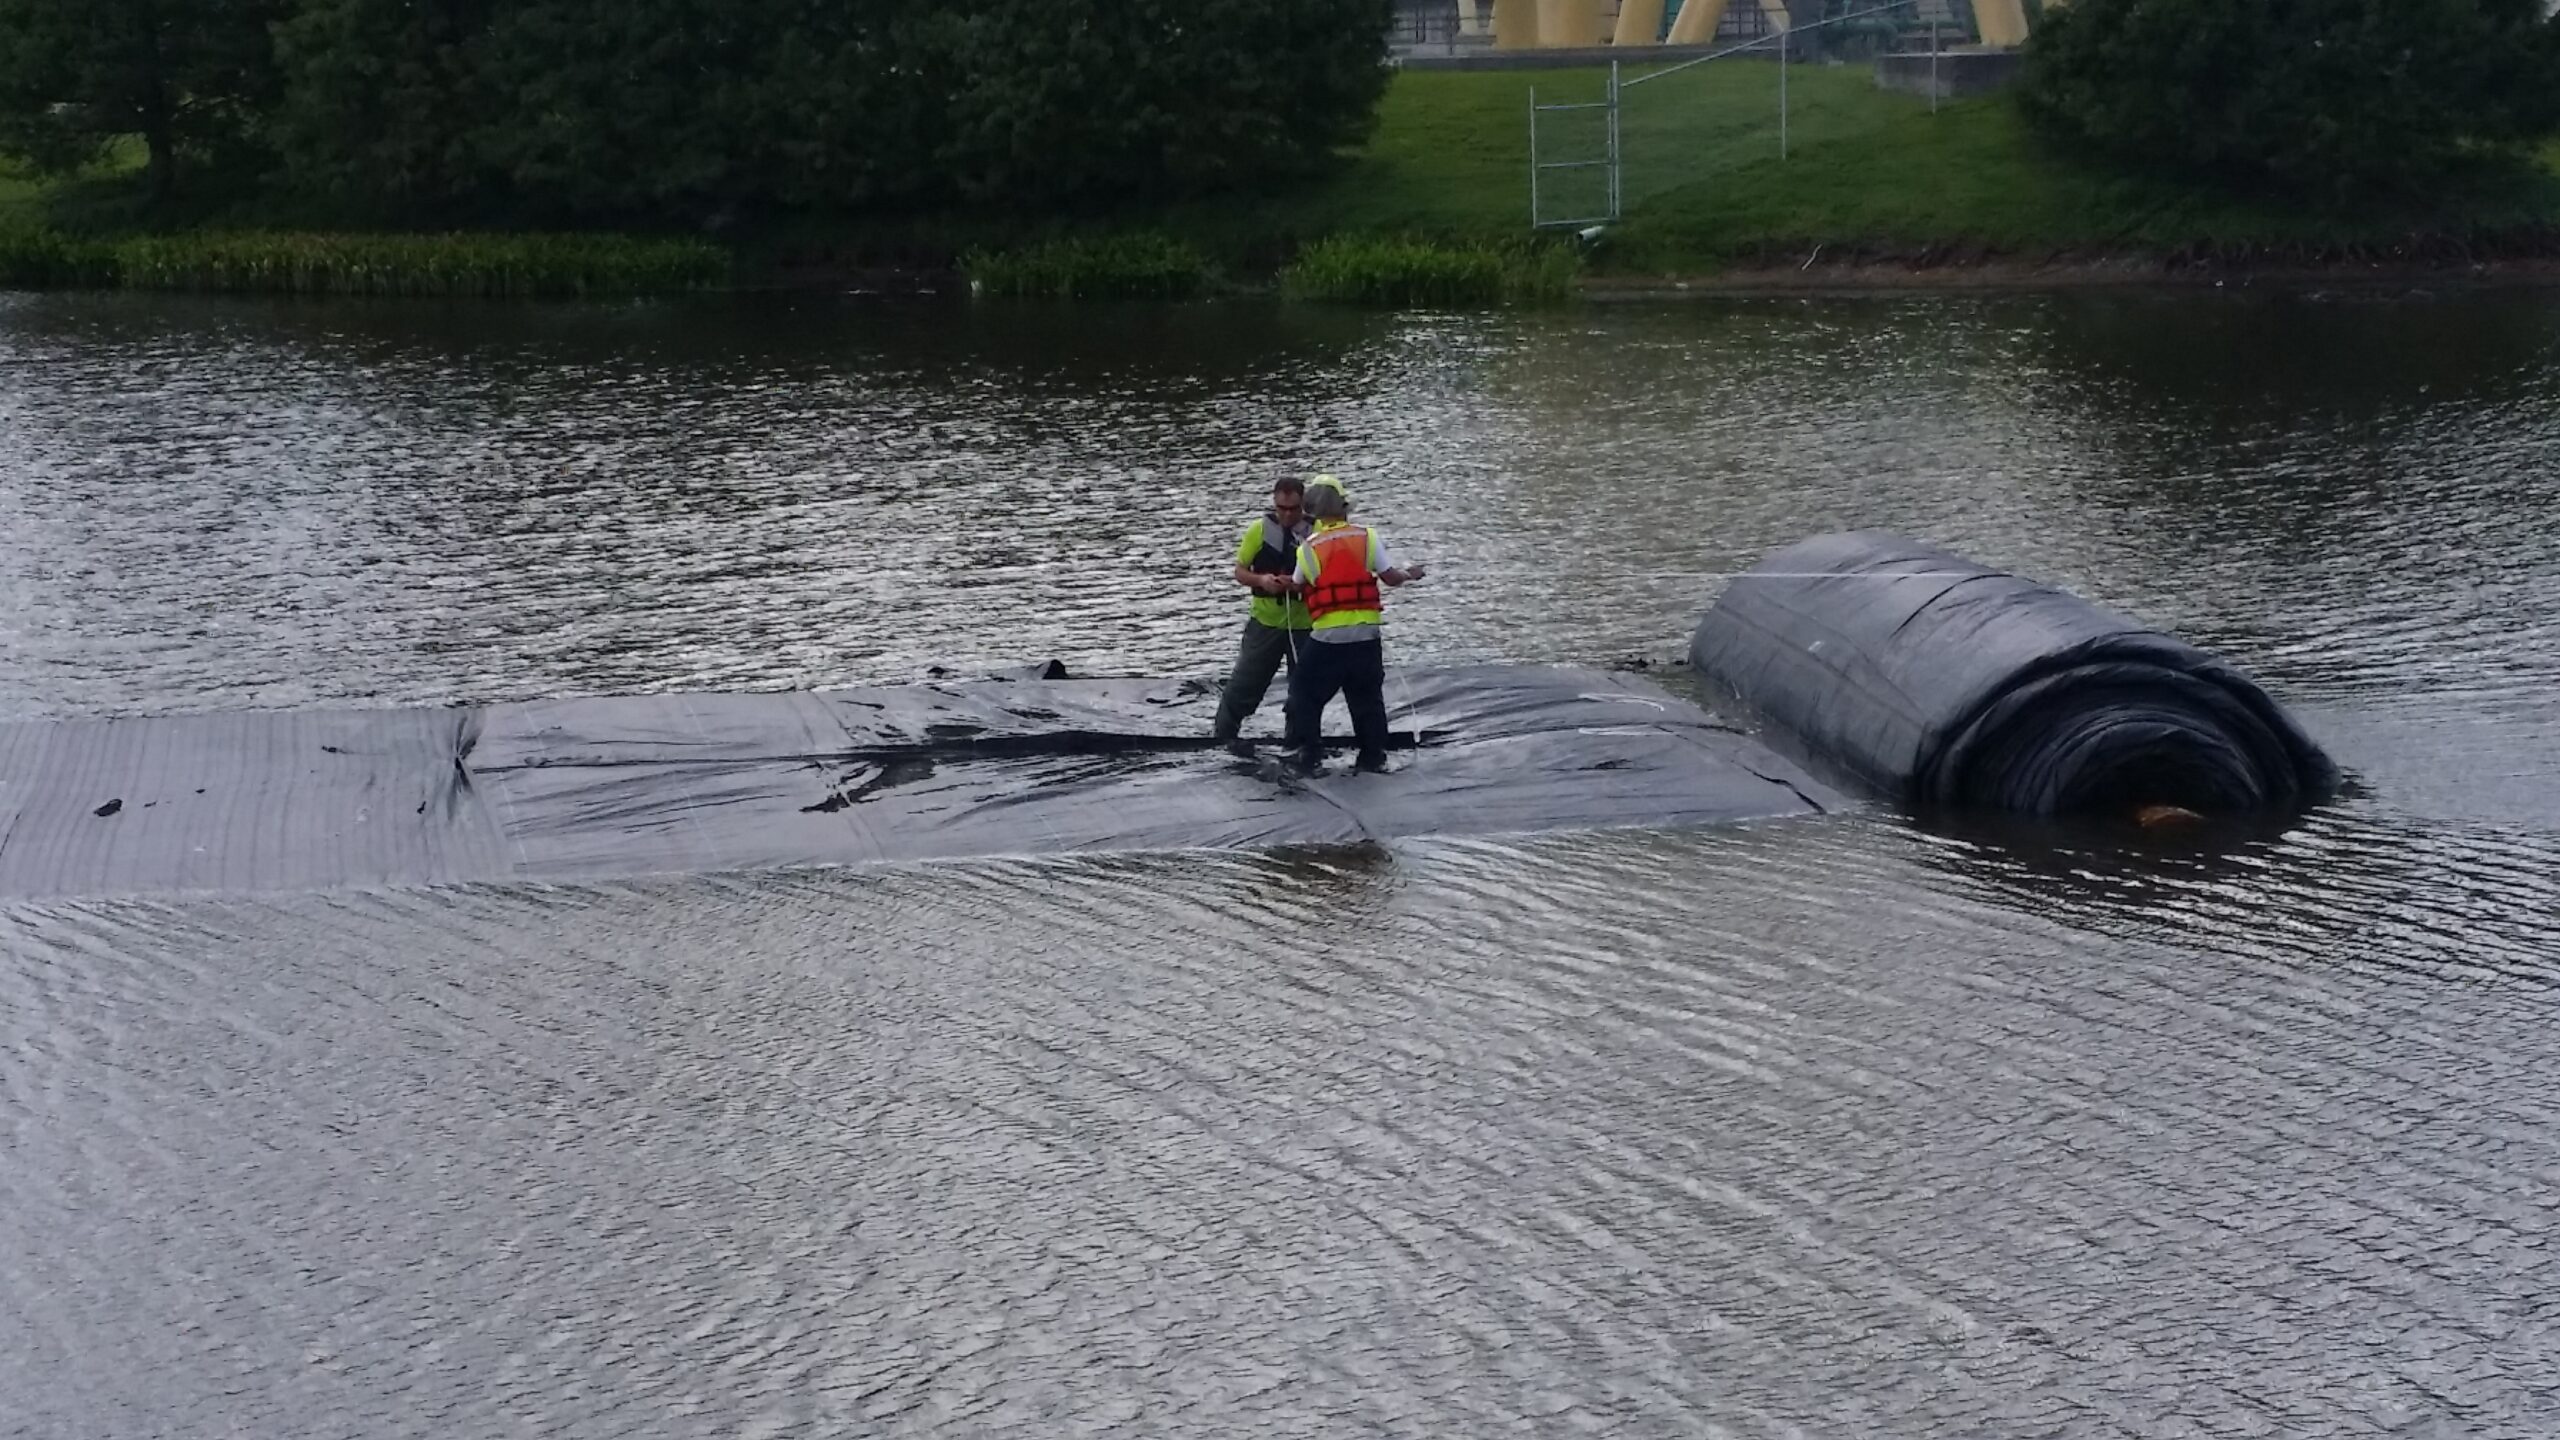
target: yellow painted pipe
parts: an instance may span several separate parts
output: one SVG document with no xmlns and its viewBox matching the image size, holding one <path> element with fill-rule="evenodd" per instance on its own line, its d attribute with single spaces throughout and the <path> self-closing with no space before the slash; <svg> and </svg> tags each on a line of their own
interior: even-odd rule
<svg viewBox="0 0 2560 1440">
<path fill-rule="evenodd" d="M 1666 0 L 1622 0 L 1616 23 L 1612 43 L 1617 47 L 1650 46 L 1658 43 L 1662 34 L 1662 22 Z"/>
<path fill-rule="evenodd" d="M 1538 0 L 1494 0 L 1493 22 L 1496 48 L 1505 50 L 1534 48 L 1538 45 L 1540 32 Z"/>
<path fill-rule="evenodd" d="M 1601 42 L 1596 0 L 1539 0 L 1539 45 L 1544 48 L 1587 47 Z"/>
<path fill-rule="evenodd" d="M 1678 45 L 1694 45 L 1711 43 L 1727 7 L 1727 0 L 1684 0 L 1667 42 Z"/>
</svg>

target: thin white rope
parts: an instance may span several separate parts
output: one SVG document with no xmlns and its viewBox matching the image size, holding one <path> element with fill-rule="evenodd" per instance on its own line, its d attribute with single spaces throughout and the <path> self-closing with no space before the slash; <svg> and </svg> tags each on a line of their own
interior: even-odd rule
<svg viewBox="0 0 2560 1440">
<path fill-rule="evenodd" d="M 1401 693 L 1417 759 L 1422 747 L 1422 733 L 1416 708 L 1413 703 L 1409 688 L 1402 669 L 1397 669 L 1396 674 L 1397 683 Z"/>
</svg>

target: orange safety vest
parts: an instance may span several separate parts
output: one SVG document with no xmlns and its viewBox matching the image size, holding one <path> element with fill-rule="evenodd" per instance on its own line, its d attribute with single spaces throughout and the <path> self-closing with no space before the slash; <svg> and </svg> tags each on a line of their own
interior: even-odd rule
<svg viewBox="0 0 2560 1440">
<path fill-rule="evenodd" d="M 1303 545 L 1314 557 L 1316 578 L 1306 591 L 1305 601 L 1311 619 L 1319 623 L 1329 614 L 1350 611 L 1377 613 L 1383 609 L 1379 581 L 1369 567 L 1370 532 L 1363 526 L 1342 526 L 1311 537 Z"/>
</svg>

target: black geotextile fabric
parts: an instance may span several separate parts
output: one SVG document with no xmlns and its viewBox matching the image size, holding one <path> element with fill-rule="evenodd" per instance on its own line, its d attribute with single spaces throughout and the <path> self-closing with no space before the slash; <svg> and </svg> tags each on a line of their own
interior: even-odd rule
<svg viewBox="0 0 2560 1440">
<path fill-rule="evenodd" d="M 2333 762 L 2259 685 L 2211 654 L 2067 593 L 1892 534 L 1858 532 L 1818 536 L 1781 549 L 1730 583 L 1693 634 L 1690 658 L 1714 692 L 1763 726 L 1783 750 L 1837 782 L 1913 807 L 2048 816 L 2119 814 L 2147 804 L 2172 804 L 2213 816 L 2282 812 L 2324 800 L 2339 782 Z"/>
<path fill-rule="evenodd" d="M 1398 748 L 1390 774 L 1349 774 L 1347 750 L 1312 780 L 1228 752 L 1206 739 L 1218 695 L 1210 682 L 1059 678 L 1045 666 L 1008 679 L 794 693 L 661 695 L 561 700 L 441 710 L 276 712 L 0 725 L 0 899 L 177 892 L 241 892 L 510 880 L 547 881 L 1108 850 L 1258 847 L 1610 827 L 1718 824 L 1819 812 L 1844 801 L 1720 719 L 1636 677 L 1573 668 L 1478 666 L 1391 672 L 1387 688 Z M 1347 748 L 1348 722 L 1338 700 L 1326 716 L 1330 743 Z M 1254 731 L 1277 729 L 1276 693 Z"/>
</svg>

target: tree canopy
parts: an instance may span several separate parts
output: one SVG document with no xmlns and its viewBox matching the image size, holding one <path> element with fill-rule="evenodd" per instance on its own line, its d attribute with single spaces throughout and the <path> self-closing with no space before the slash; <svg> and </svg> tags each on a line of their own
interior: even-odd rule
<svg viewBox="0 0 2560 1440">
<path fill-rule="evenodd" d="M 0 153 L 11 153 L 43 170 L 75 170 L 124 137 L 139 137 L 147 148 L 152 192 L 165 197 L 188 163 L 241 163 L 254 153 L 262 117 L 278 96 L 278 75 L 269 31 L 287 0 L 0 0 Z"/>
<path fill-rule="evenodd" d="M 2337 204 L 2418 191 L 2466 162 L 2513 152 L 2560 127 L 2560 32 L 2535 0 L 2074 0 L 2045 7 L 2022 66 L 2021 102 L 2044 133 L 2120 162 L 2223 178 Z"/>
<path fill-rule="evenodd" d="M 1386 83 L 1387 0 L 591 0 L 0 0 L 0 148 L 47 169 L 74 167 L 120 136 L 142 138 L 160 190 L 209 159 L 275 192 L 376 221 L 618 222 L 647 217 L 709 221 L 751 212 L 994 206 L 1044 212 L 1211 194 L 1282 181 L 1311 170 L 1364 135 Z"/>
</svg>

